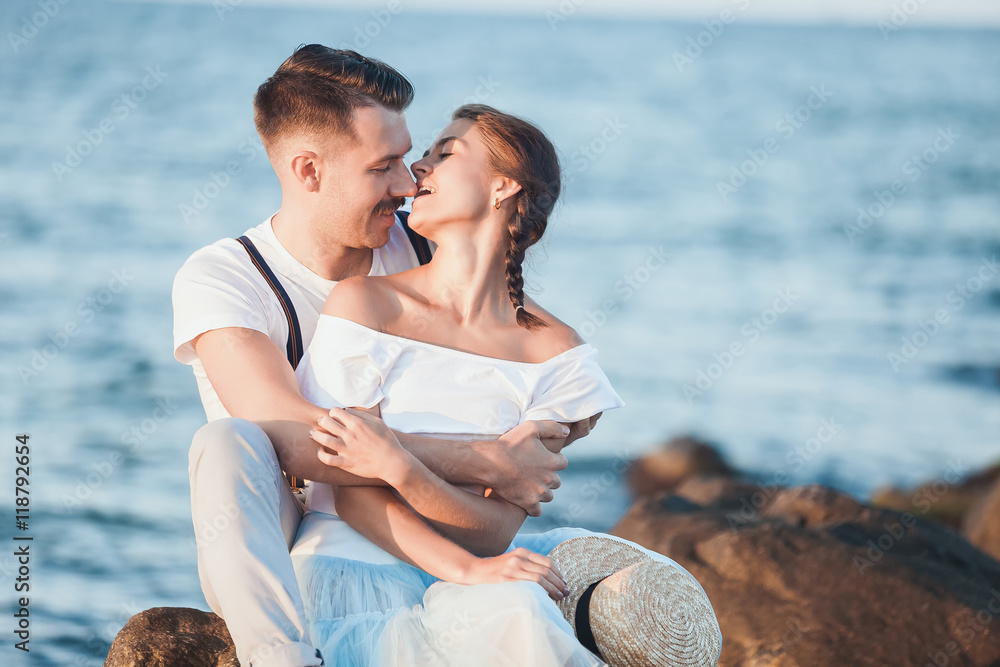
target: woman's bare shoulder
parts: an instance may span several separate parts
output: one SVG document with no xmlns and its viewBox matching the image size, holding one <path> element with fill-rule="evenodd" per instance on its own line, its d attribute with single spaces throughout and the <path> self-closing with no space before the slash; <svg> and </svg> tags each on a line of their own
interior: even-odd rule
<svg viewBox="0 0 1000 667">
<path fill-rule="evenodd" d="M 528 312 L 540 318 L 548 325 L 533 332 L 537 336 L 536 343 L 544 350 L 546 359 L 561 354 L 586 342 L 575 329 L 556 317 L 525 294 L 525 307 Z"/>
<path fill-rule="evenodd" d="M 322 313 L 351 320 L 366 327 L 381 331 L 387 322 L 392 321 L 399 313 L 399 297 L 394 285 L 391 281 L 386 280 L 387 276 L 358 276 L 341 280 L 335 285 L 327 299 Z"/>
</svg>

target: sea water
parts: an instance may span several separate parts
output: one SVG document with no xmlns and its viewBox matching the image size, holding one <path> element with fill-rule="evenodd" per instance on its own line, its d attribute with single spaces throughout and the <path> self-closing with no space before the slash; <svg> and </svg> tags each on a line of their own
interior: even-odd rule
<svg viewBox="0 0 1000 667">
<path fill-rule="evenodd" d="M 697 23 L 545 16 L 463 16 L 416 13 L 405 3 L 370 12 L 268 8 L 228 1 L 197 4 L 68 3 L 5 2 L 0 64 L 0 152 L 2 349 L 3 502 L 13 523 L 13 436 L 31 433 L 32 665 L 100 665 L 115 633 L 134 612 L 153 606 L 205 606 L 198 584 L 186 470 L 190 436 L 204 421 L 191 372 L 172 359 L 170 287 L 173 275 L 191 251 L 260 223 L 280 206 L 279 188 L 253 129 L 251 99 L 256 88 L 301 42 L 353 47 L 397 66 L 415 83 L 416 98 L 407 116 L 417 158 L 460 103 L 481 102 L 528 117 L 545 129 L 560 150 L 567 186 L 544 239 L 529 259 L 528 286 L 535 298 L 599 348 L 602 365 L 628 406 L 605 415 L 593 435 L 571 447 L 563 487 L 531 531 L 569 523 L 607 531 L 630 504 L 622 476 L 630 459 L 676 435 L 693 434 L 715 442 L 730 461 L 763 483 L 820 481 L 864 497 L 878 485 L 933 479 L 957 464 L 971 470 L 1000 456 L 1000 43 L 994 30 L 770 26 L 737 19 L 719 29 Z M 0 555 L 0 586 L 13 589 L 13 555 Z"/>
</svg>

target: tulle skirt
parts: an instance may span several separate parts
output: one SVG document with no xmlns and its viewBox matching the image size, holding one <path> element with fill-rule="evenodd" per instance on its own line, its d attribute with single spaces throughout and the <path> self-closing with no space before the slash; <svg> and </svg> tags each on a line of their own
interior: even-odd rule
<svg viewBox="0 0 1000 667">
<path fill-rule="evenodd" d="M 360 551 L 374 563 L 330 554 L 339 548 L 318 549 L 324 553 L 302 553 L 316 549 L 293 549 L 292 558 L 305 606 L 307 630 L 311 643 L 321 649 L 326 665 L 341 667 L 399 667 L 420 665 L 489 666 L 590 667 L 605 664 L 580 644 L 560 610 L 538 583 L 525 581 L 467 586 L 441 581 L 417 568 L 392 558 L 368 542 Z M 335 516 L 310 511 L 304 518 L 299 537 L 322 534 L 326 543 L 350 545 L 354 554 L 363 538 Z"/>
</svg>

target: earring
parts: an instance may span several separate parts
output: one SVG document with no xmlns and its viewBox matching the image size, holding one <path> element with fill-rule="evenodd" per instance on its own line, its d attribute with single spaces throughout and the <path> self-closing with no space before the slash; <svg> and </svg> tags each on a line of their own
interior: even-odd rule
<svg viewBox="0 0 1000 667">
<path fill-rule="evenodd" d="M 494 199 L 494 204 L 493 204 L 495 209 L 499 210 L 501 204 L 499 199 L 498 197 Z"/>
</svg>

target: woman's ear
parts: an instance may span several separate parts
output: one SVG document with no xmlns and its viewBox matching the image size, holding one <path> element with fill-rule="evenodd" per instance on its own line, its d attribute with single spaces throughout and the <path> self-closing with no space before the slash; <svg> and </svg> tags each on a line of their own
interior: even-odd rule
<svg viewBox="0 0 1000 667">
<path fill-rule="evenodd" d="M 512 179 L 505 177 L 500 177 L 494 184 L 491 198 L 491 202 L 495 202 L 499 201 L 501 203 L 521 190 L 521 185 Z"/>
</svg>

